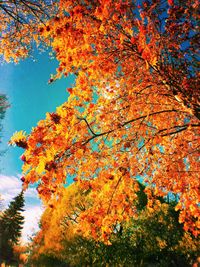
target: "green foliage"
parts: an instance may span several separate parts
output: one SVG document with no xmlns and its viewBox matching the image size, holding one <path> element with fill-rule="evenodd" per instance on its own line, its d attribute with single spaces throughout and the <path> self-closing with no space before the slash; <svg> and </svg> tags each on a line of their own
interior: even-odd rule
<svg viewBox="0 0 200 267">
<path fill-rule="evenodd" d="M 143 209 L 147 204 L 147 195 L 144 193 L 145 187 L 142 183 L 138 182 L 139 187 L 139 191 L 136 193 L 138 198 L 138 202 L 136 206 L 137 210 L 139 210 L 139 211 Z"/>
<path fill-rule="evenodd" d="M 54 256 L 46 254 L 42 254 L 35 260 L 33 259 L 29 260 L 29 261 L 26 265 L 26 267 L 32 266 L 43 267 L 70 267 L 69 265 L 62 261 L 58 259 Z"/>
<path fill-rule="evenodd" d="M 0 217 L 0 253 L 1 251 L 0 257 L 0 261 L 11 262 L 13 259 L 13 245 L 17 244 L 21 236 L 21 232 L 23 227 L 24 219 L 24 217 L 21 212 L 23 211 L 24 203 L 24 196 L 23 191 L 13 199 L 10 203 L 7 209 L 3 212 L 2 213 Z"/>
<path fill-rule="evenodd" d="M 8 106 L 7 99 L 6 95 L 2 94 L 0 94 L 0 119 L 1 121 L 4 117 L 6 109 Z"/>
<path fill-rule="evenodd" d="M 135 256 L 136 266 L 166 266 L 187 266 L 187 261 L 182 253 L 176 254 L 176 247 L 181 239 L 183 235 L 183 231 L 182 226 L 178 223 L 177 216 L 173 211 L 171 205 L 163 204 L 156 212 L 152 214 L 146 209 L 143 210 L 137 220 L 133 220 L 131 225 L 127 227 L 127 228 L 124 234 L 125 241 L 129 236 L 132 249 L 135 250 Z M 177 265 L 176 262 L 181 264 L 183 265 Z"/>
<path fill-rule="evenodd" d="M 184 232 L 177 219 L 178 217 L 171 205 L 163 204 L 154 215 L 149 213 L 147 209 L 144 209 L 139 216 L 137 220 L 133 220 L 129 223 L 124 223 L 122 232 L 114 235 L 112 239 L 112 245 L 108 245 L 92 240 L 85 239 L 80 236 L 78 236 L 71 241 L 64 240 L 64 250 L 62 251 L 63 259 L 71 265 L 69 266 L 100 266 L 119 266 L 144 267 L 148 266 L 163 267 L 180 266 L 187 267 L 191 266 L 191 264 L 198 255 L 198 240 L 192 237 L 190 241 L 193 247 L 193 251 L 184 249 L 186 248 L 181 246 L 181 242 L 187 242 L 184 236 Z"/>
</svg>

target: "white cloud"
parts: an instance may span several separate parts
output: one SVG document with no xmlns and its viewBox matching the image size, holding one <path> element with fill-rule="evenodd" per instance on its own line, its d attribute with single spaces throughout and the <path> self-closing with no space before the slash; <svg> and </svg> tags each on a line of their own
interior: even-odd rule
<svg viewBox="0 0 200 267">
<path fill-rule="evenodd" d="M 38 193 L 37 192 L 36 188 L 30 188 L 26 190 L 25 193 L 25 198 L 36 198 Z"/>
<path fill-rule="evenodd" d="M 18 194 L 21 192 L 22 188 L 22 183 L 20 179 L 20 175 L 16 176 L 11 176 L 1 175 L 0 173 L 0 195 L 1 197 L 4 201 L 5 206 Z M 26 190 L 24 196 L 25 196 L 25 200 L 29 202 L 30 202 L 31 199 L 34 203 L 34 198 L 38 203 L 38 198 L 36 189 L 34 188 L 30 188 Z"/>
<path fill-rule="evenodd" d="M 19 178 L 14 176 L 12 176 L 0 175 L 0 194 L 2 198 L 5 202 L 5 206 L 21 191 L 21 183 Z"/>
<path fill-rule="evenodd" d="M 24 214 L 25 220 L 24 226 L 22 234 L 22 240 L 23 242 L 27 242 L 29 237 L 38 230 L 38 223 L 43 210 L 40 203 L 38 198 L 36 189 L 34 188 L 30 188 L 25 191 L 24 197 L 25 195 L 25 203 L 26 203 L 23 214 Z M 11 176 L 1 175 L 0 173 L 0 195 L 3 200 L 3 208 L 6 208 L 11 200 L 21 192 L 22 188 L 22 183 L 20 179 L 20 175 L 16 176 Z"/>
<path fill-rule="evenodd" d="M 25 219 L 25 221 L 22 234 L 22 242 L 28 242 L 29 237 L 30 237 L 35 233 L 37 232 L 39 228 L 38 225 L 41 215 L 43 211 L 43 208 L 40 206 L 26 206 L 26 208 L 24 212 L 23 212 Z"/>
<path fill-rule="evenodd" d="M 18 178 L 14 176 L 10 176 L 0 175 L 0 187 L 1 191 L 13 188 L 14 187 L 20 187 L 20 182 Z"/>
</svg>

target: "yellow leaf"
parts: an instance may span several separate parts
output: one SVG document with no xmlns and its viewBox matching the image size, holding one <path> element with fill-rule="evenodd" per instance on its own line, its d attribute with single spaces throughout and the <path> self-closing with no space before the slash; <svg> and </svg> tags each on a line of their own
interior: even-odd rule
<svg viewBox="0 0 200 267">
<path fill-rule="evenodd" d="M 36 171 L 38 174 L 42 174 L 45 170 L 45 163 L 42 159 L 39 163 L 39 164 L 36 169 Z"/>
<path fill-rule="evenodd" d="M 151 59 L 150 63 L 151 63 L 152 66 L 155 66 L 157 63 L 157 56 L 155 54 Z"/>
</svg>

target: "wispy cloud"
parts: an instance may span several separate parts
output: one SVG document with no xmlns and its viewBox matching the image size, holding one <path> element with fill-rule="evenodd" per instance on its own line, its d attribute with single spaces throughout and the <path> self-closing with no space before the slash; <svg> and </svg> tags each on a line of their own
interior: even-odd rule
<svg viewBox="0 0 200 267">
<path fill-rule="evenodd" d="M 31 188 L 27 190 L 26 191 L 24 195 L 25 197 L 25 203 L 26 203 L 24 212 L 23 213 L 25 218 L 24 229 L 23 227 L 22 238 L 23 242 L 27 242 L 29 237 L 38 230 L 38 223 L 43 210 L 40 202 L 37 196 L 37 192 L 35 188 Z M 0 195 L 3 200 L 3 204 L 4 208 L 6 208 L 11 200 L 21 192 L 22 188 L 22 184 L 20 179 L 20 175 L 16 176 L 11 176 L 1 175 L 0 173 Z"/>
</svg>

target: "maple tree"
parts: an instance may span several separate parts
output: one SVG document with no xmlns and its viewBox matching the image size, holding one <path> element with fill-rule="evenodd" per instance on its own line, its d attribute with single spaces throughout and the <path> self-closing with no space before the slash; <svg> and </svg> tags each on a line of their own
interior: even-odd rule
<svg viewBox="0 0 200 267">
<path fill-rule="evenodd" d="M 141 1 L 140 7 L 133 1 L 80 1 L 60 0 L 57 14 L 44 25 L 40 26 L 41 38 L 51 45 L 59 62 L 57 72 L 50 80 L 50 82 L 74 72 L 77 77 L 73 88 L 68 88 L 69 96 L 68 101 L 56 109 L 56 112 L 48 113 L 28 135 L 22 131 L 14 134 L 10 141 L 11 144 L 23 147 L 25 151 L 21 158 L 24 162 L 22 182 L 25 189 L 31 183 L 38 182 L 38 193 L 45 202 L 52 201 L 60 196 L 60 188 L 67 183 L 66 178 L 70 176 L 85 190 L 91 190 L 92 206 L 79 213 L 80 227 L 85 235 L 91 235 L 108 243 L 114 226 L 137 215 L 137 208 L 133 206 L 139 190 L 137 180 L 141 179 L 147 186 L 145 190 L 148 197 L 147 207 L 152 211 L 157 210 L 160 204 L 156 197 L 167 197 L 178 200 L 175 209 L 180 211 L 179 222 L 184 224 L 184 230 L 192 232 L 196 237 L 199 233 L 199 135 L 200 103 L 198 86 L 199 82 L 198 67 L 198 17 L 197 10 L 199 1 Z"/>
</svg>

